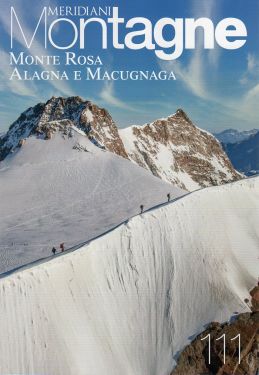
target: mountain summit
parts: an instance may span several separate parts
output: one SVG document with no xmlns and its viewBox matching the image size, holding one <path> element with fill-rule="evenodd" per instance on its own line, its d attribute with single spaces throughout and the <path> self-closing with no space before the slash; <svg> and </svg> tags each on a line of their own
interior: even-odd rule
<svg viewBox="0 0 259 375">
<path fill-rule="evenodd" d="M 196 127 L 181 108 L 175 114 L 142 126 L 132 126 L 128 128 L 119 130 L 112 118 L 106 109 L 101 108 L 89 101 L 85 101 L 79 97 L 64 98 L 60 97 L 53 97 L 45 103 L 41 103 L 25 111 L 11 126 L 9 130 L 0 140 L 0 161 L 5 159 L 7 155 L 16 151 L 25 143 L 27 138 L 33 135 L 46 140 L 51 139 L 54 133 L 58 131 L 69 136 L 71 129 L 76 128 L 96 146 L 111 152 L 131 161 L 148 170 L 154 175 L 181 188 L 191 191 L 203 187 L 222 184 L 240 179 L 241 175 L 235 170 L 220 144 L 213 135 Z"/>
<path fill-rule="evenodd" d="M 93 123 L 92 130 L 86 133 L 74 125 L 78 119 L 77 115 L 83 113 L 74 111 L 70 113 L 71 118 L 75 117 L 75 122 L 63 116 L 59 111 L 54 115 L 56 107 L 46 115 L 45 112 L 37 117 L 43 119 L 45 115 L 50 122 L 39 121 L 35 124 L 28 120 L 20 123 L 19 127 L 14 134 L 12 128 L 7 135 L 6 142 L 13 146 L 11 153 L 0 163 L 0 210 L 1 214 L 0 227 L 0 273 L 6 272 L 27 263 L 49 256 L 53 246 L 58 247 L 60 243 L 65 243 L 66 249 L 86 242 L 102 234 L 140 212 L 140 205 L 144 205 L 145 210 L 166 202 L 168 193 L 172 200 L 186 193 L 186 192 L 155 177 L 148 171 L 136 165 L 129 160 L 104 149 L 118 144 L 111 135 L 100 144 L 101 135 L 94 137 L 94 118 L 98 108 L 91 110 L 87 107 L 86 111 L 87 121 Z M 59 109 L 68 111 L 64 116 L 68 117 L 70 105 L 64 106 L 58 101 Z M 24 134 L 31 134 L 25 141 Z M 35 113 L 35 109 L 30 111 Z"/>
<path fill-rule="evenodd" d="M 32 135 L 36 135 L 45 139 L 50 139 L 55 132 L 60 131 L 66 135 L 73 126 L 83 131 L 94 144 L 123 157 L 128 158 L 121 140 L 118 134 L 118 130 L 112 118 L 108 112 L 89 101 L 85 101 L 79 97 L 71 97 L 67 98 L 57 97 L 53 97 L 45 103 L 40 103 L 22 113 L 18 119 L 13 123 L 7 133 L 0 141 L 0 160 L 2 160 L 11 152 L 12 152 L 25 141 L 25 139 Z"/>
<path fill-rule="evenodd" d="M 220 144 L 213 135 L 195 126 L 186 114 L 182 109 L 178 109 L 175 114 L 168 117 L 157 120 L 152 123 L 141 126 L 133 126 L 119 131 L 129 157 L 133 161 L 149 170 L 155 175 L 166 181 L 188 190 L 193 190 L 212 185 L 219 185 L 240 179 L 241 175 L 235 170 Z"/>
</svg>

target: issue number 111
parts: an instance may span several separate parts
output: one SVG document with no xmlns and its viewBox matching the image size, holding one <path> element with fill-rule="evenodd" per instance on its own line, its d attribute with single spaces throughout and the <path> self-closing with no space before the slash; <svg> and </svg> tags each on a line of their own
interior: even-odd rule
<svg viewBox="0 0 259 375">
<path fill-rule="evenodd" d="M 229 339 L 232 341 L 237 340 L 238 342 L 238 364 L 240 364 L 241 360 L 241 335 L 239 334 L 233 338 Z M 224 334 L 216 339 L 215 340 L 217 341 L 222 340 L 223 344 L 223 362 L 225 365 L 226 355 L 226 334 Z M 208 334 L 208 335 L 201 339 L 201 341 L 206 340 L 208 340 L 208 363 L 211 364 L 211 334 Z"/>
</svg>

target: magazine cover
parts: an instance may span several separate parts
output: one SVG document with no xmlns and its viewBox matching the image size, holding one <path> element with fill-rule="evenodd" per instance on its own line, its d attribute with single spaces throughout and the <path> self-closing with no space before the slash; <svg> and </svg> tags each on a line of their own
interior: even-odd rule
<svg viewBox="0 0 259 375">
<path fill-rule="evenodd" d="M 259 375 L 259 370 L 259 13 L 259 0 L 116 0 L 40 0 L 1 0 L 0 21 L 0 375 Z"/>
</svg>

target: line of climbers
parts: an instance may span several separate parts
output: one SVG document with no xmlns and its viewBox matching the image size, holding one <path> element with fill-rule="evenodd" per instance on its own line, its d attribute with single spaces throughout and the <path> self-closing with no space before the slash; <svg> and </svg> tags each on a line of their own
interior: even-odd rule
<svg viewBox="0 0 259 375">
<path fill-rule="evenodd" d="M 60 246 L 61 252 L 64 252 L 65 250 L 64 243 L 61 243 Z M 142 203 L 140 206 L 140 213 L 141 215 L 144 211 L 144 206 Z M 171 198 L 171 196 L 169 192 L 167 195 L 167 201 L 170 202 Z M 55 255 L 57 250 L 55 249 L 57 248 L 53 247 L 52 250 L 53 255 Z"/>
<path fill-rule="evenodd" d="M 61 243 L 60 246 L 61 253 L 62 252 L 66 251 L 65 250 L 64 243 Z M 55 255 L 57 250 L 55 249 L 57 248 L 53 247 L 52 250 L 53 255 Z"/>
<path fill-rule="evenodd" d="M 144 211 L 144 206 L 142 203 L 140 206 L 140 213 L 141 215 Z M 169 203 L 171 199 L 171 195 L 169 192 L 167 195 L 167 200 Z"/>
</svg>

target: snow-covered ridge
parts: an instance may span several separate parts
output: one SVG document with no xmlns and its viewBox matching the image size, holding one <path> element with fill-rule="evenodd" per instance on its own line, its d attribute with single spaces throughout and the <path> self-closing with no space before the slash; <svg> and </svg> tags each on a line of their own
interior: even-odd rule
<svg viewBox="0 0 259 375">
<path fill-rule="evenodd" d="M 186 345 L 189 337 L 203 330 L 203 325 L 214 320 L 223 321 L 231 316 L 234 311 L 248 311 L 244 299 L 249 296 L 248 290 L 256 283 L 258 274 L 259 238 L 259 178 L 254 178 L 223 186 L 204 189 L 193 193 L 172 203 L 134 218 L 122 226 L 75 252 L 56 258 L 49 262 L 14 274 L 0 280 L 0 330 L 2 339 L 0 343 L 0 373 L 38 373 L 58 375 L 94 375 L 113 374 L 168 375 L 174 364 L 174 356 Z"/>
<path fill-rule="evenodd" d="M 147 171 L 135 165 L 129 161 L 103 149 L 95 146 L 81 130 L 73 126 L 69 126 L 68 132 L 57 132 L 52 134 L 51 139 L 47 141 L 35 135 L 30 136 L 22 147 L 17 149 L 0 163 L 0 210 L 1 214 L 0 227 L 0 273 L 13 269 L 27 263 L 50 255 L 53 246 L 59 247 L 60 243 L 65 242 L 66 248 L 85 242 L 101 234 L 139 212 L 141 203 L 147 208 L 167 201 L 167 194 L 170 193 L 172 199 L 187 193 L 160 180 Z"/>
</svg>

